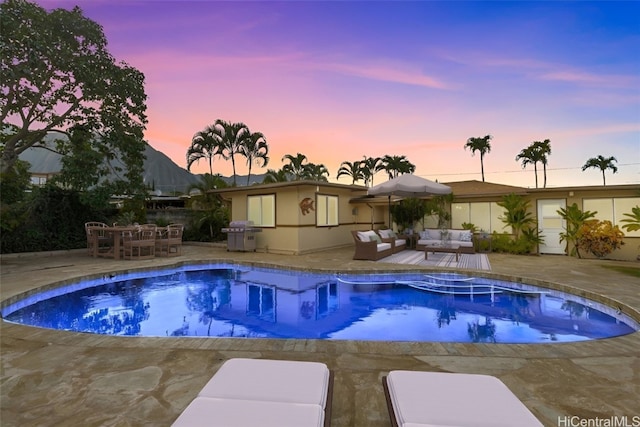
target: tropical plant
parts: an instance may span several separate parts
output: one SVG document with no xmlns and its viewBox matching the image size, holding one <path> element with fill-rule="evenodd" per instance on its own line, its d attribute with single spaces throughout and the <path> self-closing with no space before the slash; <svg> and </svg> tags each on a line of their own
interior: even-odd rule
<svg viewBox="0 0 640 427">
<path fill-rule="evenodd" d="M 284 168 L 279 170 L 268 169 L 263 179 L 263 183 L 288 182 L 289 178 L 289 175 Z"/>
<path fill-rule="evenodd" d="M 214 240 L 219 237 L 221 228 L 229 222 L 229 213 L 228 209 L 223 203 L 217 194 L 213 194 L 209 190 L 228 187 L 226 183 L 219 174 L 214 175 L 206 174 L 201 177 L 200 182 L 189 187 L 189 192 L 192 196 L 190 201 L 190 205 L 194 218 L 194 228 L 202 231 L 206 230 L 206 234 L 210 240 Z M 191 190 L 198 190 L 196 194 Z"/>
<path fill-rule="evenodd" d="M 100 154 L 107 162 L 118 155 L 127 171 L 124 177 L 134 187 L 142 187 L 142 169 L 145 145 L 143 135 L 147 120 L 143 73 L 125 63 L 117 63 L 107 49 L 107 41 L 101 25 L 83 16 L 79 6 L 69 10 L 59 8 L 48 12 L 37 4 L 22 0 L 6 0 L 0 4 L 0 44 L 2 52 L 0 57 L 0 115 L 2 122 L 0 173 L 4 173 L 13 168 L 20 154 L 30 147 L 42 146 L 41 141 L 50 131 L 69 136 L 68 130 L 80 125 L 91 140 L 91 149 Z M 67 138 L 58 140 L 56 151 L 64 149 L 69 143 Z M 84 170 L 85 175 L 101 173 L 104 169 Z"/>
<path fill-rule="evenodd" d="M 510 227 L 511 227 L 516 240 L 518 240 L 523 229 L 527 228 L 535 222 L 531 212 L 529 212 L 530 202 L 526 200 L 521 196 L 513 193 L 502 196 L 502 200 L 496 204 L 505 209 L 504 215 L 499 217 L 500 220 Z"/>
<path fill-rule="evenodd" d="M 396 178 L 400 175 L 414 172 L 416 168 L 415 165 L 408 161 L 405 155 L 401 156 L 393 155 L 395 156 L 386 155 L 382 158 L 382 162 L 378 169 L 386 171 L 390 179 Z"/>
<path fill-rule="evenodd" d="M 629 218 L 621 219 L 620 222 L 626 223 L 621 227 L 628 232 L 639 231 L 640 229 L 640 206 L 636 206 L 632 208 L 632 213 L 624 213 L 623 215 Z"/>
<path fill-rule="evenodd" d="M 286 174 L 290 174 L 294 180 L 300 180 L 304 179 L 306 171 L 304 166 L 309 162 L 306 156 L 298 152 L 296 156 L 289 154 L 285 155 L 282 159 L 283 163 L 286 159 L 289 163 L 284 165 L 282 169 Z"/>
<path fill-rule="evenodd" d="M 413 229 L 416 221 L 422 220 L 427 213 L 427 207 L 425 201 L 419 198 L 409 197 L 411 198 L 406 198 L 391 206 L 391 214 L 394 221 L 397 224 L 405 228 Z"/>
<path fill-rule="evenodd" d="M 327 168 L 322 164 L 308 163 L 304 165 L 304 170 L 303 179 L 307 179 L 310 180 L 327 182 L 330 174 Z"/>
<path fill-rule="evenodd" d="M 237 185 L 236 178 L 235 156 L 238 154 L 243 155 L 242 147 L 246 145 L 247 140 L 251 134 L 246 124 L 242 123 L 233 123 L 218 119 L 214 124 L 221 139 L 221 146 L 220 150 L 224 159 L 232 161 L 233 177 L 233 185 Z"/>
<path fill-rule="evenodd" d="M 617 225 L 615 226 L 608 220 L 602 221 L 594 219 L 585 221 L 580 228 L 578 232 L 578 246 L 599 258 L 603 258 L 612 252 L 613 250 L 618 249 L 624 244 L 624 234 Z"/>
<path fill-rule="evenodd" d="M 546 156 L 542 150 L 541 146 L 538 145 L 534 142 L 527 147 L 521 150 L 521 152 L 515 157 L 516 161 L 522 161 L 522 167 L 525 168 L 528 164 L 533 164 L 534 168 L 535 178 L 535 185 L 538 189 L 538 183 L 537 166 L 538 162 L 543 162 Z"/>
<path fill-rule="evenodd" d="M 579 242 L 580 234 L 580 230 L 582 226 L 586 221 L 595 216 L 598 212 L 588 211 L 582 211 L 575 202 L 572 205 L 566 208 L 561 208 L 556 212 L 566 221 L 566 231 L 560 233 L 560 242 L 566 242 L 572 245 L 572 248 L 569 254 L 572 256 L 577 254 L 578 258 L 581 258 Z"/>
<path fill-rule="evenodd" d="M 604 157 L 601 155 L 596 156 L 598 157 L 589 158 L 586 162 L 582 167 L 582 171 L 591 168 L 597 168 L 601 170 L 603 179 L 603 185 L 606 186 L 605 170 L 611 169 L 613 174 L 617 173 L 617 168 L 614 163 L 618 160 L 614 157 Z"/>
<path fill-rule="evenodd" d="M 447 228 L 451 219 L 451 215 L 447 208 L 453 201 L 455 197 L 453 193 L 443 195 L 437 195 L 426 201 L 426 207 L 428 215 L 436 215 L 438 218 L 438 228 L 443 229 Z M 424 223 L 423 226 L 424 229 Z"/>
<path fill-rule="evenodd" d="M 259 132 L 249 133 L 248 137 L 245 139 L 244 143 L 240 148 L 240 152 L 247 160 L 248 167 L 247 186 L 249 184 L 252 166 L 254 162 L 261 167 L 265 167 L 269 161 L 268 153 L 269 149 L 267 142 L 263 134 Z"/>
<path fill-rule="evenodd" d="M 213 175 L 212 165 L 215 156 L 222 156 L 222 136 L 219 129 L 214 125 L 205 127 L 205 129 L 196 133 L 192 139 L 191 145 L 187 151 L 186 157 L 187 161 L 187 170 L 190 171 L 192 164 L 202 159 L 206 159 L 209 167 L 209 174 Z"/>
<path fill-rule="evenodd" d="M 550 139 L 546 139 L 543 141 L 534 141 L 533 144 L 539 152 L 540 163 L 541 162 L 543 166 L 543 175 L 544 179 L 543 188 L 546 188 L 547 182 L 547 173 L 546 169 L 548 162 L 548 157 L 551 153 Z"/>
<path fill-rule="evenodd" d="M 362 174 L 363 172 L 363 178 L 365 182 L 365 186 L 369 187 L 374 185 L 373 179 L 375 173 L 383 169 L 382 160 L 380 157 L 365 157 L 361 164 Z"/>
<path fill-rule="evenodd" d="M 353 162 L 345 161 L 341 163 L 336 178 L 346 175 L 352 178 L 352 184 L 355 184 L 357 181 L 365 179 L 365 174 L 362 165 L 362 161 L 355 161 Z"/>
<path fill-rule="evenodd" d="M 474 224 L 473 223 L 469 223 L 463 222 L 461 225 L 462 229 L 472 231 L 470 232 L 474 233 L 478 231 L 478 227 Z"/>
<path fill-rule="evenodd" d="M 464 146 L 465 149 L 469 148 L 474 156 L 476 151 L 480 152 L 481 169 L 482 181 L 485 182 L 484 166 L 483 162 L 484 158 L 484 155 L 490 152 L 491 148 L 490 142 L 492 138 L 492 135 L 487 135 L 483 137 L 473 137 L 469 138 Z"/>
</svg>

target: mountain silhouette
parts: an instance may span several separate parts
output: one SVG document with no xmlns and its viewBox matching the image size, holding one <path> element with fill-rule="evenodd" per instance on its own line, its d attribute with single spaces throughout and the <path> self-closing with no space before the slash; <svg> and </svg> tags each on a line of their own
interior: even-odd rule
<svg viewBox="0 0 640 427">
<path fill-rule="evenodd" d="M 178 193 L 186 193 L 191 185 L 199 183 L 201 174 L 194 174 L 179 166 L 163 153 L 146 144 L 144 153 L 146 157 L 144 164 L 143 182 L 157 195 L 166 195 Z M 59 173 L 62 167 L 62 155 L 41 147 L 31 147 L 22 153 L 19 158 L 30 163 L 29 171 L 33 174 L 52 174 Z M 55 147 L 54 140 L 61 137 L 53 134 L 48 134 L 43 141 L 48 147 Z M 261 183 L 266 174 L 251 174 L 250 184 Z M 237 186 L 245 185 L 247 181 L 247 175 L 236 175 Z M 227 184 L 232 185 L 234 177 L 221 177 Z M 116 161 L 117 166 L 122 166 L 122 162 Z"/>
</svg>

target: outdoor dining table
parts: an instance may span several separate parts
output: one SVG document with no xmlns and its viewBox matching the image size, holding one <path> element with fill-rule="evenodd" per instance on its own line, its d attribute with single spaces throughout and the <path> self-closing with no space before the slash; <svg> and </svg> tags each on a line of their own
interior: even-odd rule
<svg viewBox="0 0 640 427">
<path fill-rule="evenodd" d="M 98 227 L 89 227 L 93 241 L 93 249 L 92 256 L 95 257 L 101 256 L 112 257 L 115 259 L 120 259 L 120 248 L 121 246 L 123 233 L 128 232 L 133 232 L 138 229 L 134 226 L 116 226 L 102 227 L 96 226 Z M 109 237 L 113 239 L 112 251 L 100 253 L 98 242 L 101 234 Z"/>
</svg>

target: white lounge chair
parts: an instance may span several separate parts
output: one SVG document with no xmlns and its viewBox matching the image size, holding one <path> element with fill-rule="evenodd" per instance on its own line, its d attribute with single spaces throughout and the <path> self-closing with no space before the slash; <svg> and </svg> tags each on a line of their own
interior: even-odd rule
<svg viewBox="0 0 640 427">
<path fill-rule="evenodd" d="M 310 426 L 318 427 L 330 425 L 333 376 L 325 364 L 314 362 L 306 362 L 235 358 L 225 362 L 173 424 L 174 427 L 183 426 L 193 427 L 206 426 L 244 427 L 249 426 L 299 427 Z"/>
<path fill-rule="evenodd" d="M 543 426 L 518 398 L 496 377 L 485 375 L 431 372 L 403 371 L 392 371 L 382 379 L 392 425 L 401 427 L 434 426 L 481 427 L 540 427 Z"/>
</svg>

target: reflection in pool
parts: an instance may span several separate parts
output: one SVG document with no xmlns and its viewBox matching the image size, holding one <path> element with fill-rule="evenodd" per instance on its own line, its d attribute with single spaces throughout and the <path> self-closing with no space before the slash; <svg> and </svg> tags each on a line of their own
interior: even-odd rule
<svg viewBox="0 0 640 427">
<path fill-rule="evenodd" d="M 638 323 L 606 306 L 572 295 L 524 284 L 481 278 L 473 278 L 449 273 L 337 274 L 322 274 L 224 264 L 190 266 L 150 272 L 125 274 L 75 284 L 37 294 L 2 309 L 4 320 L 39 327 L 110 335 L 281 338 L 461 342 L 530 343 L 578 341 L 624 335 L 638 330 Z"/>
</svg>

